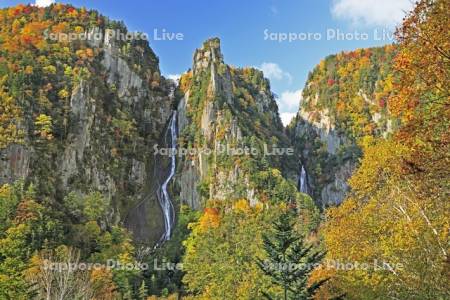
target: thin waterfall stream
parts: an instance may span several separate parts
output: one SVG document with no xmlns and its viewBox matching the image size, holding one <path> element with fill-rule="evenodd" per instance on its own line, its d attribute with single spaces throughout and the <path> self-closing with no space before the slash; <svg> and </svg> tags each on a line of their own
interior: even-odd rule
<svg viewBox="0 0 450 300">
<path fill-rule="evenodd" d="M 303 165 L 302 165 L 299 178 L 299 191 L 303 193 L 308 194 L 308 189 L 307 174 L 305 169 Z"/>
<path fill-rule="evenodd" d="M 167 190 L 168 185 L 173 177 L 175 173 L 176 167 L 176 157 L 177 135 L 177 111 L 175 110 L 172 115 L 169 125 L 171 141 L 170 140 L 171 147 L 170 156 L 171 160 L 170 165 L 170 171 L 167 178 L 161 186 L 161 192 L 162 192 L 158 198 L 163 213 L 164 221 L 164 232 L 160 239 L 160 243 L 170 240 L 173 229 L 175 217 L 175 212 L 173 204 L 169 194 Z"/>
</svg>

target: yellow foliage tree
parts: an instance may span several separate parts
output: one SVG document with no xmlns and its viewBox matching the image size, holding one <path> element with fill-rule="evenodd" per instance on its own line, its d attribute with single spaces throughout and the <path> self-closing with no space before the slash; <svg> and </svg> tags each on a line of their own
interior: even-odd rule
<svg viewBox="0 0 450 300">
<path fill-rule="evenodd" d="M 450 299 L 449 260 L 448 254 L 449 248 L 450 204 L 448 200 L 449 174 L 448 168 L 449 114 L 448 105 L 449 101 L 448 86 L 450 86 L 449 23 L 449 0 L 425 1 L 418 2 L 415 8 L 407 17 L 398 32 L 399 44 L 399 53 L 396 58 L 395 70 L 398 74 L 398 79 L 393 85 L 397 93 L 388 100 L 390 111 L 401 119 L 402 124 L 392 138 L 385 140 L 366 138 L 361 141 L 364 154 L 360 167 L 350 180 L 352 195 L 340 206 L 329 210 L 323 232 L 328 251 L 327 258 L 333 262 L 357 264 L 361 266 L 353 269 L 334 269 L 335 275 L 328 284 L 330 289 L 339 289 L 347 294 L 348 299 Z M 393 78 L 386 78 L 386 89 L 390 88 Z M 361 263 L 367 264 L 362 269 Z"/>
<path fill-rule="evenodd" d="M 40 137 L 44 139 L 49 140 L 53 139 L 52 130 L 53 132 L 52 125 L 52 117 L 44 114 L 40 114 L 35 120 L 36 132 Z"/>
</svg>

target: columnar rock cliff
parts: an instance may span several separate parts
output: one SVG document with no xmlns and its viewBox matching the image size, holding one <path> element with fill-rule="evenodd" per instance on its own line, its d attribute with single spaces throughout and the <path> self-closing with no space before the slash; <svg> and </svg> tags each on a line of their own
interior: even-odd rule
<svg viewBox="0 0 450 300">
<path fill-rule="evenodd" d="M 250 199 L 253 203 L 262 199 L 251 170 L 260 170 L 258 163 L 265 162 L 271 167 L 283 169 L 283 164 L 291 158 L 284 156 L 264 156 L 263 145 L 283 147 L 289 146 L 288 138 L 284 135 L 277 107 L 267 79 L 265 79 L 261 71 L 251 68 L 236 68 L 225 65 L 221 51 L 219 39 L 215 38 L 206 41 L 201 48 L 195 51 L 192 70 L 183 75 L 180 81 L 180 88 L 184 95 L 178 106 L 179 113 L 180 147 L 192 150 L 189 155 L 185 155 L 178 171 L 178 180 L 181 200 L 194 208 L 200 208 L 207 199 L 229 199 L 244 197 Z M 235 155 L 235 151 L 249 151 L 253 148 L 259 152 L 255 155 L 247 154 Z"/>
</svg>

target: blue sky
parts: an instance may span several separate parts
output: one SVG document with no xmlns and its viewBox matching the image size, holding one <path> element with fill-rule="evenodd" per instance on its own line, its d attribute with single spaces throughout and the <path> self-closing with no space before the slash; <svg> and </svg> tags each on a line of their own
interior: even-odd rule
<svg viewBox="0 0 450 300">
<path fill-rule="evenodd" d="M 174 75 L 182 73 L 191 66 L 193 53 L 205 39 L 216 36 L 221 38 L 222 50 L 227 63 L 236 66 L 254 66 L 262 69 L 271 82 L 272 89 L 279 97 L 278 101 L 283 121 L 286 122 L 297 111 L 300 100 L 300 92 L 304 85 L 308 73 L 325 56 L 345 50 L 352 50 L 357 48 L 384 45 L 392 42 L 390 34 L 411 6 L 411 2 L 407 0 L 257 0 L 252 1 L 236 0 L 222 1 L 200 0 L 132 0 L 124 1 L 75 0 L 71 1 L 56 1 L 96 9 L 112 19 L 124 21 L 130 31 L 146 32 L 150 39 L 150 45 L 159 57 L 161 70 L 164 75 Z M 157 33 L 157 38 L 161 38 L 164 31 L 170 34 L 182 34 L 183 38 L 179 40 L 155 40 L 155 29 Z M 35 3 L 31 1 L 0 0 L 0 7 L 15 5 L 21 3 Z M 43 6 L 53 0 L 35 0 Z M 291 34 L 291 41 L 283 40 L 284 34 L 288 38 Z"/>
</svg>

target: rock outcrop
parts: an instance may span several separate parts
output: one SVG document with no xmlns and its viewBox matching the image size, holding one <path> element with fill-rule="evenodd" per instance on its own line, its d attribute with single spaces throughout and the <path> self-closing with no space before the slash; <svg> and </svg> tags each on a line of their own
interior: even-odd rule
<svg viewBox="0 0 450 300">
<path fill-rule="evenodd" d="M 313 172 L 308 172 L 308 183 L 313 190 L 314 199 L 322 206 L 336 205 L 341 203 L 349 190 L 347 182 L 357 165 L 356 159 L 348 159 L 338 164 L 336 158 L 341 149 L 352 144 L 351 140 L 344 135 L 338 133 L 327 109 L 322 111 L 308 112 L 301 108 L 295 120 L 296 124 L 293 131 L 294 140 L 303 144 L 298 153 L 310 171 L 317 162 L 318 156 L 322 157 L 324 166 L 328 170 L 322 175 L 326 178 L 323 184 L 315 177 Z M 320 150 L 321 154 L 317 154 Z"/>
<path fill-rule="evenodd" d="M 207 199 L 225 200 L 240 197 L 246 197 L 256 204 L 258 196 L 249 179 L 250 175 L 241 165 L 239 157 L 220 153 L 226 149 L 235 148 L 241 149 L 247 144 L 252 136 L 269 144 L 275 139 L 275 143 L 287 144 L 287 138 L 284 134 L 277 107 L 267 79 L 264 78 L 261 71 L 251 68 L 245 68 L 241 69 L 228 66 L 224 62 L 220 47 L 220 39 L 214 38 L 204 42 L 203 46 L 195 51 L 192 70 L 183 75 L 180 82 L 180 88 L 184 95 L 178 106 L 179 115 L 180 146 L 191 150 L 194 154 L 183 157 L 178 172 L 177 180 L 180 191 L 180 200 L 195 209 L 201 208 Z"/>
</svg>

